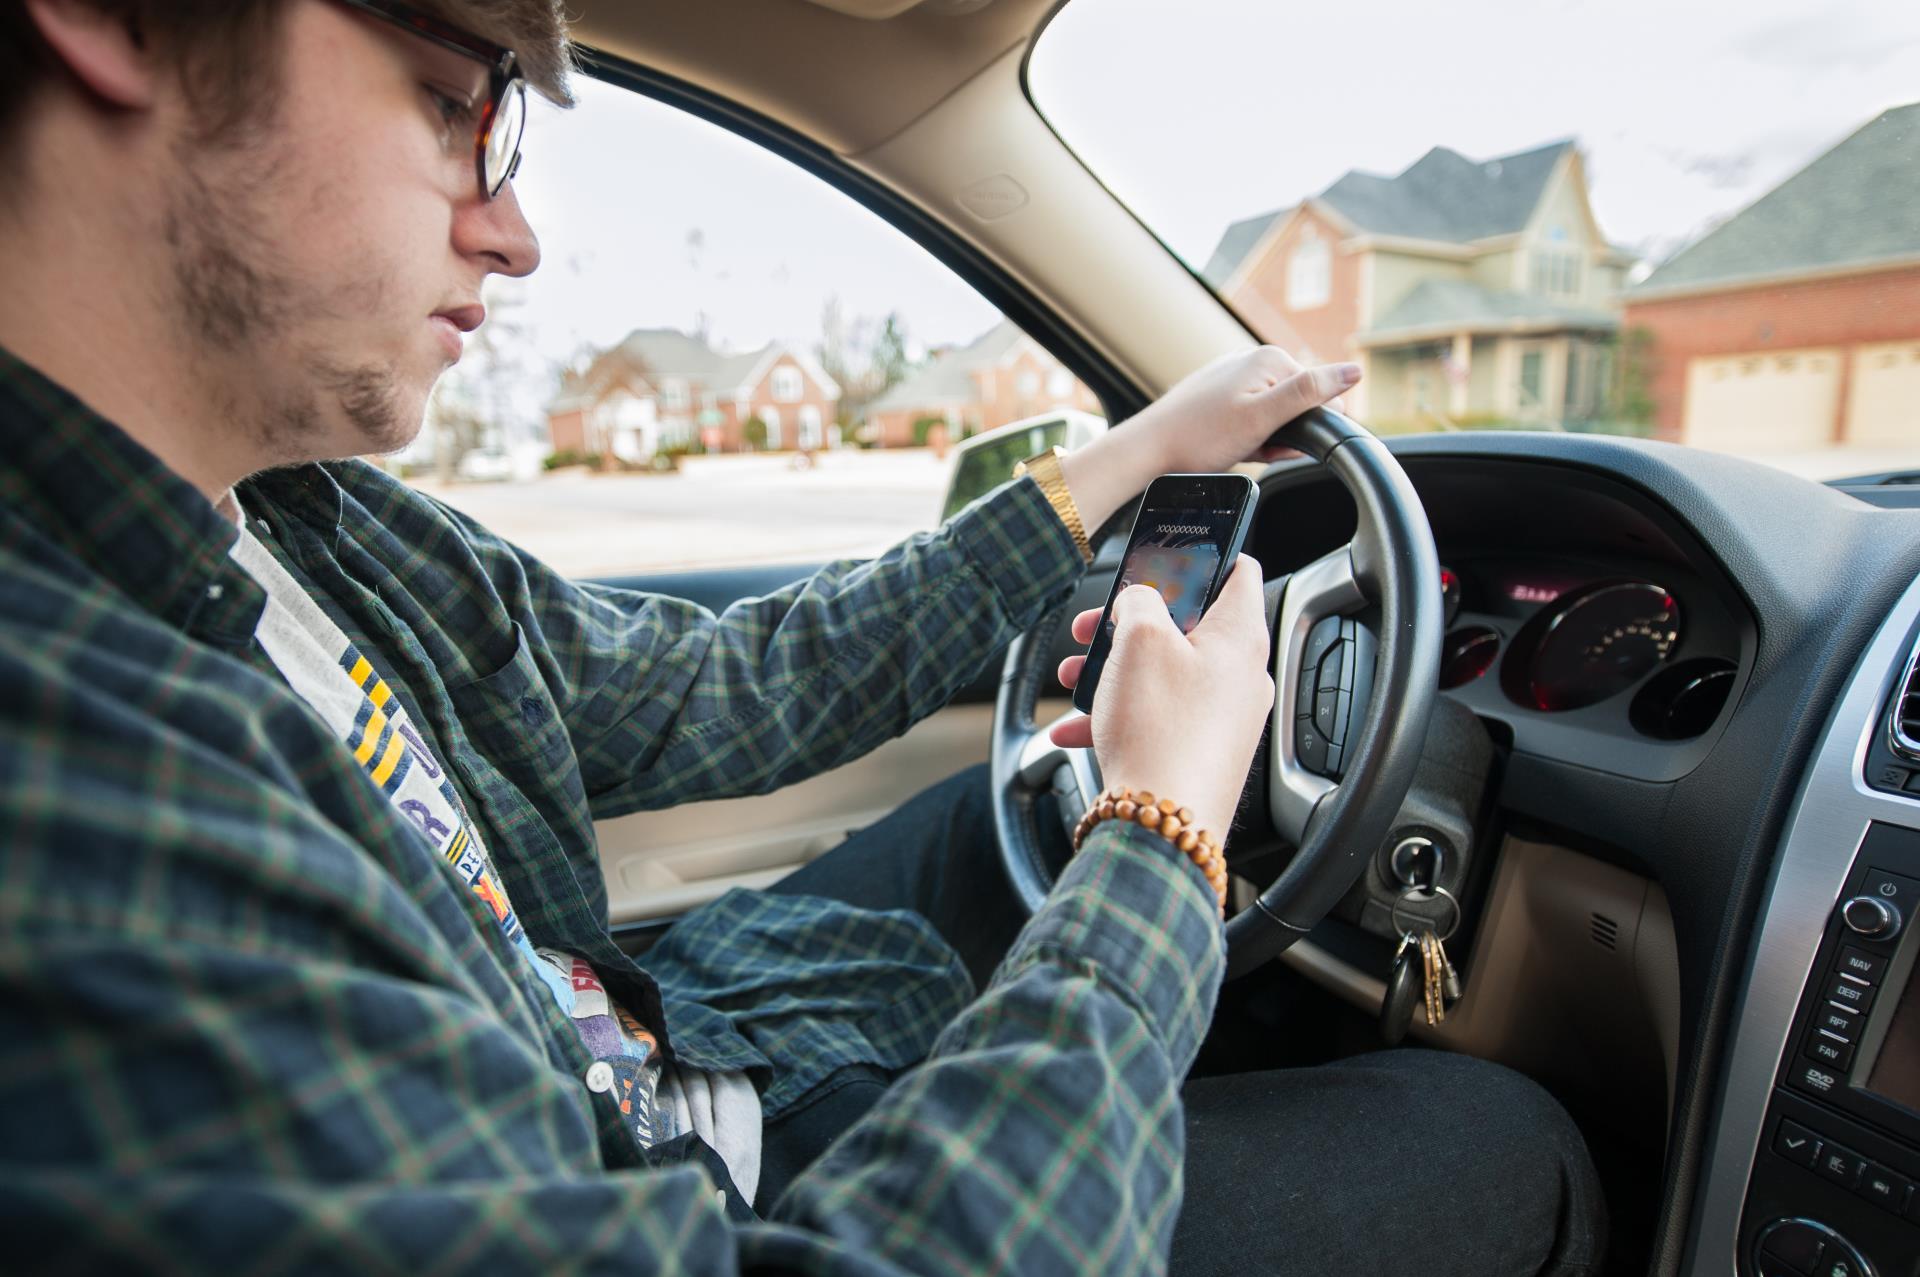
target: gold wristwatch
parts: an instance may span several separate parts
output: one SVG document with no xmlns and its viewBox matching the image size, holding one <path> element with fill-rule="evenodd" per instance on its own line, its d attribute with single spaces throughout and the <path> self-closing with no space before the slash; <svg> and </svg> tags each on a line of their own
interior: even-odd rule
<svg viewBox="0 0 1920 1277">
<path fill-rule="evenodd" d="M 1064 447 L 1056 445 L 1046 451 L 1018 463 L 1013 470 L 1013 476 L 1031 475 L 1072 536 L 1084 560 L 1091 564 L 1093 552 L 1079 512 L 1066 485 L 1059 460 L 1067 454 Z"/>
</svg>

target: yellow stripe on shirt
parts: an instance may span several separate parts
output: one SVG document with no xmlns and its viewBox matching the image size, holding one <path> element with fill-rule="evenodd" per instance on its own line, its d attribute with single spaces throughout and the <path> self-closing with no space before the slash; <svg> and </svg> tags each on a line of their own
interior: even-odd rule
<svg viewBox="0 0 1920 1277">
<path fill-rule="evenodd" d="M 361 744 L 356 749 L 354 755 L 357 762 L 365 767 L 371 758 L 388 720 L 386 715 L 376 708 L 366 723 Z"/>
<path fill-rule="evenodd" d="M 371 773 L 373 781 L 378 785 L 384 785 L 392 774 L 406 748 L 404 735 L 397 731 L 392 734 L 390 743 L 381 760 Z"/>
<path fill-rule="evenodd" d="M 364 687 L 373 670 L 368 660 L 363 656 L 358 659 L 353 667 L 349 672 L 351 678 L 358 685 Z"/>
</svg>

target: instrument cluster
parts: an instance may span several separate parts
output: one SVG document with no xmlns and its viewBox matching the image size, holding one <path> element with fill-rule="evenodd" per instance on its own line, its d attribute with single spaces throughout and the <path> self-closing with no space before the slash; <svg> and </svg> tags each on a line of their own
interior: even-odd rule
<svg viewBox="0 0 1920 1277">
<path fill-rule="evenodd" d="M 1490 681 L 1511 705 L 1542 714 L 1566 714 L 1611 702 L 1633 691 L 1627 715 L 1634 732 L 1657 739 L 1682 740 L 1703 734 L 1717 718 L 1733 686 L 1736 666 L 1712 635 L 1690 643 L 1690 610 L 1667 584 L 1642 577 L 1534 564 L 1490 563 L 1441 568 L 1447 631 L 1442 654 L 1441 688 L 1451 691 Z"/>
</svg>

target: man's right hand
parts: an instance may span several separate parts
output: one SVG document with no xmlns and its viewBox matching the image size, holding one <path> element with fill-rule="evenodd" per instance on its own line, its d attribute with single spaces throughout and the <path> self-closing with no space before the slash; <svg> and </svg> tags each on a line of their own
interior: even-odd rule
<svg viewBox="0 0 1920 1277">
<path fill-rule="evenodd" d="M 1243 553 L 1220 594 L 1189 635 L 1180 633 L 1159 593 L 1144 585 L 1130 586 L 1114 599 L 1115 635 L 1089 717 L 1070 719 L 1054 727 L 1050 739 L 1066 747 L 1093 747 L 1106 785 L 1144 789 L 1193 809 L 1196 825 L 1223 845 L 1273 702 L 1274 686 L 1268 667 L 1270 648 L 1259 563 Z M 1073 619 L 1072 634 L 1079 643 L 1090 643 L 1102 612 L 1092 608 Z M 1062 662 L 1058 678 L 1069 690 L 1077 684 L 1086 658 L 1075 654 Z"/>
</svg>

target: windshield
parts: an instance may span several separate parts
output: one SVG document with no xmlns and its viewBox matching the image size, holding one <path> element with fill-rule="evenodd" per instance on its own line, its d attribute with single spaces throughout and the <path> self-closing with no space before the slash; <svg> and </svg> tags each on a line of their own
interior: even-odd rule
<svg viewBox="0 0 1920 1277">
<path fill-rule="evenodd" d="M 1357 359 L 1367 372 L 1347 406 L 1378 433 L 1515 428 L 1632 434 L 1747 455 L 1816 478 L 1920 467 L 1920 5 L 1886 3 L 1693 5 L 1637 0 L 1606 6 L 1503 0 L 1441 6 L 1369 0 L 1338 6 L 1278 5 L 1269 0 L 1073 0 L 1045 29 L 1028 68 L 1034 102 L 1090 169 L 1263 338 L 1307 360 Z"/>
</svg>

